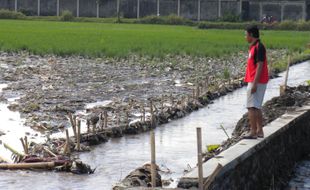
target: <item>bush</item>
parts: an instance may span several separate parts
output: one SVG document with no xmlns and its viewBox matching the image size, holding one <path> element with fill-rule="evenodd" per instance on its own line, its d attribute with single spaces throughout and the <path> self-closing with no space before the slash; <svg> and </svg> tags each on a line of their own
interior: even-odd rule
<svg viewBox="0 0 310 190">
<path fill-rule="evenodd" d="M 62 12 L 60 18 L 61 21 L 73 21 L 75 18 L 72 13 L 73 12 L 68 11 L 70 10 L 66 10 Z"/>
<path fill-rule="evenodd" d="M 25 17 L 25 15 L 23 13 L 19 12 L 12 11 L 3 9 L 0 9 L 0 19 L 24 19 Z"/>
<path fill-rule="evenodd" d="M 307 21 L 299 21 L 297 24 L 297 30 L 302 31 L 310 31 L 310 21 L 305 22 Z"/>
<path fill-rule="evenodd" d="M 180 17 L 176 15 L 170 15 L 166 17 L 164 17 L 164 19 L 166 23 L 166 24 L 177 25 L 192 25 L 194 24 L 193 21 L 190 20 L 182 17 Z"/>
<path fill-rule="evenodd" d="M 295 21 L 287 20 L 288 21 L 284 21 L 277 23 L 279 24 L 274 25 L 275 27 L 275 29 L 282 30 L 296 30 L 297 28 L 297 23 Z"/>
<path fill-rule="evenodd" d="M 257 25 L 260 29 L 269 30 L 286 30 L 305 31 L 310 31 L 310 21 L 289 21 L 277 22 L 270 24 L 263 23 L 257 22 L 235 22 L 237 23 L 231 22 L 209 22 L 206 21 L 198 23 L 198 27 L 200 29 L 244 29 L 248 26 L 251 25 Z"/>
<path fill-rule="evenodd" d="M 23 9 L 19 9 L 19 13 L 20 12 L 26 16 L 37 16 L 37 12 L 32 10 Z"/>
<path fill-rule="evenodd" d="M 224 14 L 220 19 L 219 17 L 219 21 L 226 22 L 240 22 L 241 20 L 241 19 L 240 15 L 237 15 L 233 13 L 224 13 Z"/>
<path fill-rule="evenodd" d="M 137 20 L 136 23 L 147 24 L 161 24 L 178 25 L 193 25 L 194 23 L 194 22 L 188 19 L 183 18 L 176 15 L 162 16 L 150 15 L 152 16 L 147 16 Z"/>
<path fill-rule="evenodd" d="M 244 29 L 248 26 L 250 25 L 254 25 L 254 24 L 259 26 L 260 28 L 261 24 L 257 22 L 240 22 L 236 23 L 228 22 L 209 22 L 205 21 L 207 22 L 201 22 L 198 24 L 198 28 L 203 29 Z"/>
</svg>

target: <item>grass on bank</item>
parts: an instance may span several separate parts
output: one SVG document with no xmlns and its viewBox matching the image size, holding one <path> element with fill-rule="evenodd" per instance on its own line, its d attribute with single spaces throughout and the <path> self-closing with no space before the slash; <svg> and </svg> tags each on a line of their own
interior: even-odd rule
<svg viewBox="0 0 310 190">
<path fill-rule="evenodd" d="M 193 56 L 221 56 L 240 51 L 246 51 L 248 46 L 244 39 L 244 30 L 220 30 L 216 29 L 208 30 L 200 30 L 194 27 L 186 26 L 155 25 L 139 24 L 92 23 L 76 22 L 54 22 L 38 21 L 16 20 L 0 20 L 0 50 L 5 51 L 16 51 L 25 50 L 35 54 L 54 54 L 62 56 L 69 55 L 78 55 L 94 57 L 101 57 L 105 56 L 112 57 L 125 57 L 132 54 L 160 57 L 162 57 L 168 54 L 177 55 L 187 54 Z M 271 31 L 262 31 L 262 39 L 268 48 L 286 48 L 293 52 L 303 52 L 310 39 L 310 32 L 284 31 Z"/>
</svg>

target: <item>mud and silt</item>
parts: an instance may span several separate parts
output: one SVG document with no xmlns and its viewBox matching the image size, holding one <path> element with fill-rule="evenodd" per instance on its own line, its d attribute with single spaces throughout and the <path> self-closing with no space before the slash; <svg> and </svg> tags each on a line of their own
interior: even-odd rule
<svg viewBox="0 0 310 190">
<path fill-rule="evenodd" d="M 0 52 L 0 83 L 8 84 L 8 87 L 4 88 L 0 100 L 5 101 L 10 98 L 18 97 L 15 102 L 10 103 L 9 109 L 20 112 L 22 117 L 26 119 L 25 125 L 40 129 L 56 130 L 70 125 L 67 118 L 68 113 L 74 113 L 88 108 L 89 113 L 94 111 L 96 115 L 103 110 L 92 107 L 104 107 L 108 110 L 109 126 L 118 126 L 120 118 L 125 119 L 126 111 L 130 106 L 129 123 L 140 118 L 142 107 L 148 107 L 148 99 L 154 99 L 154 106 L 158 109 L 163 106 L 176 103 L 185 100 L 185 96 L 190 96 L 199 85 L 201 91 L 205 91 L 204 87 L 210 89 L 215 86 L 221 85 L 228 79 L 238 78 L 243 75 L 247 52 L 223 58 L 194 58 L 187 56 L 168 56 L 162 59 L 138 57 L 134 56 L 122 59 L 103 58 L 99 59 L 90 59 L 79 57 L 69 57 L 65 58 L 50 56 L 38 56 L 25 53 L 8 53 Z M 280 55 L 286 54 L 285 50 L 276 53 L 270 50 L 270 56 L 273 60 Z M 87 103 L 97 103 L 92 106 L 86 107 Z M 79 115 L 83 117 L 89 114 Z"/>
</svg>

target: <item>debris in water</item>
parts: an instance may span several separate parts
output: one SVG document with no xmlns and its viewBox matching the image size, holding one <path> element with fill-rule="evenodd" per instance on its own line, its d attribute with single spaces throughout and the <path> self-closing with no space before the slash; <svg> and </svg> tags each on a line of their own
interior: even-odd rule
<svg viewBox="0 0 310 190">
<path fill-rule="evenodd" d="M 116 184 L 113 188 L 113 190 L 120 190 L 131 187 L 151 187 L 151 164 L 146 164 L 141 167 L 138 168 L 133 171 L 127 176 L 118 184 Z M 162 187 L 162 182 L 161 177 L 159 173 L 160 170 L 158 166 L 156 166 L 156 187 Z"/>
</svg>

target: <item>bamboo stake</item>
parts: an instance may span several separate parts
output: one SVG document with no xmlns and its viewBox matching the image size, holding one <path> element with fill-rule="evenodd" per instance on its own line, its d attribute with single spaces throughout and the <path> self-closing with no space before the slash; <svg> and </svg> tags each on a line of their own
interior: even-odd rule
<svg viewBox="0 0 310 190">
<path fill-rule="evenodd" d="M 25 163 L 9 164 L 0 164 L 0 169 L 8 169 L 12 170 L 27 169 L 47 169 L 45 168 L 51 169 L 55 167 L 55 162 L 38 162 L 36 163 Z"/>
<path fill-rule="evenodd" d="M 196 99 L 198 99 L 200 95 L 200 93 L 199 84 L 197 82 L 196 91 Z"/>
<path fill-rule="evenodd" d="M 99 125 L 101 132 L 103 129 L 103 124 L 104 126 L 103 121 L 104 117 L 103 119 L 103 113 L 101 112 L 99 116 L 99 123 L 100 127 Z"/>
<path fill-rule="evenodd" d="M 205 81 L 205 92 L 207 92 L 208 91 L 209 81 L 207 78 Z"/>
<path fill-rule="evenodd" d="M 22 144 L 24 151 L 25 154 L 27 154 L 27 152 L 25 144 L 23 138 L 20 138 L 20 140 Z"/>
<path fill-rule="evenodd" d="M 181 108 L 184 109 L 186 104 L 186 98 L 183 94 L 181 100 Z"/>
<path fill-rule="evenodd" d="M 87 126 L 87 133 L 91 132 L 90 131 L 90 124 L 88 120 L 86 124 Z"/>
<path fill-rule="evenodd" d="M 29 148 L 29 146 L 27 136 L 24 137 L 25 147 L 26 151 L 25 154 L 28 154 Z"/>
<path fill-rule="evenodd" d="M 63 154 L 67 154 L 68 150 L 68 145 L 67 140 L 64 144 L 64 147 Z"/>
<path fill-rule="evenodd" d="M 285 91 L 287 87 L 288 78 L 290 65 L 291 59 L 290 55 L 289 57 L 288 55 L 288 61 L 286 71 L 284 82 L 285 83 L 281 86 L 280 87 L 280 95 L 286 94 L 285 93 Z"/>
<path fill-rule="evenodd" d="M 70 142 L 68 129 L 66 129 L 66 152 L 64 152 L 70 154 L 71 153 L 70 146 Z"/>
<path fill-rule="evenodd" d="M 156 188 L 156 163 L 155 146 L 155 135 L 153 129 L 150 133 L 151 139 L 150 137 L 151 141 L 150 143 L 151 145 L 151 181 L 153 189 L 155 186 Z"/>
<path fill-rule="evenodd" d="M 284 85 L 287 86 L 287 84 L 289 72 L 290 66 L 291 58 L 289 55 L 288 60 L 286 72 L 285 78 Z"/>
<path fill-rule="evenodd" d="M 81 131 L 81 120 L 78 120 L 77 124 L 78 122 L 77 127 L 77 150 L 80 151 L 80 145 Z"/>
<path fill-rule="evenodd" d="M 142 104 L 142 121 L 144 124 L 145 120 L 145 111 L 144 104 Z"/>
<path fill-rule="evenodd" d="M 43 147 L 44 150 L 52 156 L 57 158 L 57 155 L 55 154 L 47 148 L 45 147 Z"/>
<path fill-rule="evenodd" d="M 202 84 L 204 83 L 201 83 L 200 90 L 200 94 L 202 94 L 203 95 L 205 91 L 204 87 L 206 87 Z"/>
<path fill-rule="evenodd" d="M 76 137 L 76 127 L 75 118 L 71 115 L 73 114 L 69 113 L 69 118 L 72 128 L 75 139 Z"/>
<path fill-rule="evenodd" d="M 152 100 L 150 100 L 150 107 L 151 121 L 151 125 L 153 128 L 154 124 L 154 117 L 153 104 Z"/>
<path fill-rule="evenodd" d="M 164 106 L 164 98 L 162 94 L 161 99 L 161 112 L 163 112 Z"/>
<path fill-rule="evenodd" d="M 198 178 L 199 184 L 198 188 L 199 190 L 203 190 L 203 176 L 202 159 L 202 144 L 201 129 L 199 126 L 197 129 L 196 127 L 197 135 L 197 144 L 198 160 Z"/>
<path fill-rule="evenodd" d="M 117 127 L 120 127 L 120 111 L 118 109 L 116 119 L 117 124 L 116 122 Z"/>
<path fill-rule="evenodd" d="M 191 95 L 188 95 L 187 98 L 187 103 L 188 105 L 191 100 Z"/>
<path fill-rule="evenodd" d="M 104 128 L 107 128 L 108 116 L 106 109 L 104 112 Z"/>
</svg>

